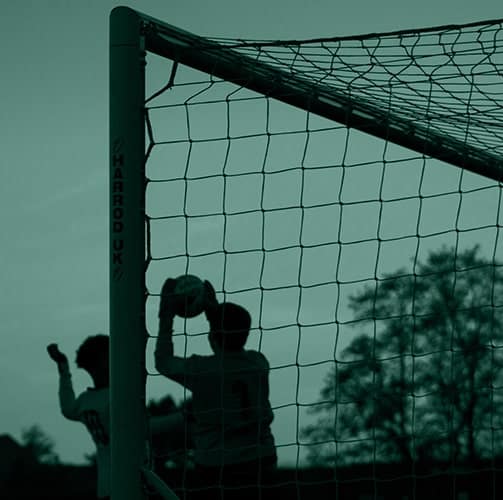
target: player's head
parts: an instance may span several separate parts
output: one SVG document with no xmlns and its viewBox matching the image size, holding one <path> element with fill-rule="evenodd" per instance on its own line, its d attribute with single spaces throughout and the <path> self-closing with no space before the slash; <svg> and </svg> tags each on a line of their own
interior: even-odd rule
<svg viewBox="0 0 503 500">
<path fill-rule="evenodd" d="M 211 311 L 209 340 L 212 348 L 216 347 L 224 351 L 238 351 L 242 349 L 246 343 L 251 325 L 251 316 L 245 308 L 233 303 L 220 303 Z"/>
<path fill-rule="evenodd" d="M 101 369 L 108 369 L 109 343 L 109 338 L 107 335 L 99 334 L 86 338 L 85 340 L 78 349 L 76 355 L 76 363 L 78 367 L 84 369 L 89 372 L 92 372 Z"/>
</svg>

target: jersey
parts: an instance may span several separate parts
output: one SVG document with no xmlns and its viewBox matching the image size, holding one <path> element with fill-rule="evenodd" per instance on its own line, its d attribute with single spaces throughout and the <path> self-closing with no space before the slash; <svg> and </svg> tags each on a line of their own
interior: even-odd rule
<svg viewBox="0 0 503 500">
<path fill-rule="evenodd" d="M 74 392 L 70 371 L 66 368 L 60 372 L 59 387 L 59 401 L 62 414 L 68 419 L 82 422 L 89 432 L 96 446 L 97 454 L 97 471 L 98 475 L 97 486 L 97 497 L 102 498 L 110 495 L 110 419 L 109 392 L 108 388 L 97 389 L 89 388 L 76 398 Z"/>
<path fill-rule="evenodd" d="M 156 350 L 156 365 L 161 373 L 185 386 L 191 391 L 194 417 L 195 462 L 207 466 L 217 466 L 245 462 L 268 456 L 275 456 L 275 443 L 270 427 L 274 417 L 269 400 L 269 365 L 264 355 L 254 350 L 244 350 L 207 356 L 194 355 L 188 358 L 180 358 L 169 355 L 169 347 L 163 348 L 163 338 L 159 337 Z"/>
</svg>

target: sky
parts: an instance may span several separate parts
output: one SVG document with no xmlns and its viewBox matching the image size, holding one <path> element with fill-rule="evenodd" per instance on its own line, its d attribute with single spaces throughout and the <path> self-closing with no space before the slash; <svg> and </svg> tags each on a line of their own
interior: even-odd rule
<svg viewBox="0 0 503 500">
<path fill-rule="evenodd" d="M 351 2 L 283 0 L 258 0 L 250 2 L 216 0 L 209 2 L 192 0 L 111 2 L 103 0 L 77 1 L 17 1 L 4 4 L 0 21 L 0 54 L 3 65 L 1 86 L 2 90 L 0 184 L 2 243 L 0 250 L 2 283 L 0 350 L 3 354 L 0 364 L 0 433 L 9 433 L 19 440 L 22 430 L 36 423 L 55 441 L 56 450 L 64 462 L 84 463 L 84 454 L 92 452 L 92 444 L 84 428 L 64 419 L 57 410 L 57 371 L 45 353 L 45 345 L 56 341 L 72 360 L 77 347 L 87 335 L 108 331 L 108 16 L 113 6 L 126 5 L 200 36 L 268 39 L 303 39 L 347 35 L 468 22 L 501 17 L 501 2 L 485 0 L 476 3 L 426 0 L 421 2 L 363 0 Z M 274 367 L 290 363 L 299 352 L 295 335 L 286 331 L 279 341 L 266 336 L 263 345 Z M 271 374 L 271 399 L 278 407 L 295 399 L 295 366 Z M 275 312 L 264 316 L 264 325 L 271 329 L 296 319 L 286 296 L 269 301 Z M 301 341 L 301 358 L 313 362 L 320 359 L 320 352 L 333 347 L 333 339 L 325 340 L 329 334 L 320 330 L 311 337 L 317 342 Z M 275 432 L 280 443 L 295 442 L 295 414 L 281 409 L 276 412 Z M 148 396 L 157 397 L 170 393 L 179 398 L 181 390 L 157 378 L 149 381 Z M 306 379 L 304 401 L 315 401 L 319 391 L 323 372 L 318 371 Z M 153 291 L 168 273 L 178 271 L 178 267 L 151 268 L 148 280 Z M 90 385 L 89 377 L 72 367 L 77 392 Z M 296 446 L 285 446 L 279 454 L 283 464 L 295 461 Z M 283 264 L 282 278 L 295 271 L 288 256 L 280 256 L 280 264 L 270 263 L 276 269 Z M 201 336 L 192 338 L 189 350 L 199 353 L 207 349 Z M 252 192 L 251 184 L 237 189 L 236 206 L 247 203 L 244 194 Z M 196 192 L 195 206 L 211 207 L 211 200 Z M 353 238 L 365 237 L 365 223 L 355 224 Z M 319 319 L 324 295 L 312 297 Z M 321 183 L 314 181 L 315 196 L 328 196 Z M 274 238 L 292 239 L 292 234 L 277 232 L 273 226 Z M 372 210 L 358 215 L 360 221 L 369 221 L 373 216 Z M 236 284 L 226 283 L 237 288 L 246 286 L 236 270 Z M 208 239 L 200 237 L 194 245 L 200 250 Z M 256 298 L 241 297 L 251 309 Z M 243 242 L 245 237 L 238 229 L 235 241 Z M 319 269 L 312 265 L 311 279 L 315 280 Z M 271 279 L 276 285 L 279 274 L 271 270 Z M 208 278 L 218 282 L 218 275 L 209 273 Z M 444 180 L 448 184 L 456 181 L 447 175 Z M 245 266 L 252 268 L 257 264 L 249 260 Z M 212 266 L 206 262 L 199 273 Z M 433 218 L 438 209 L 431 207 Z M 278 222 L 288 228 L 288 221 Z"/>
</svg>

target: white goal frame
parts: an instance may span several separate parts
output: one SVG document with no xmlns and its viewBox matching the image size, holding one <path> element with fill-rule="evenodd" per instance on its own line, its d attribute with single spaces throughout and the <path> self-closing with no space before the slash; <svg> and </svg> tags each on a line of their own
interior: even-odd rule
<svg viewBox="0 0 503 500">
<path fill-rule="evenodd" d="M 252 59 L 228 47 L 183 31 L 126 7 L 116 7 L 110 16 L 110 264 L 111 410 L 111 483 L 112 499 L 137 500 L 144 497 L 141 471 L 147 459 L 145 446 L 147 435 L 145 400 L 145 350 L 147 338 L 145 319 L 146 288 L 145 276 L 145 57 L 148 51 L 295 106 L 418 152 L 499 181 L 503 179 L 501 159 L 490 152 L 476 148 L 454 138 L 435 133 L 382 110 L 368 102 L 356 100 L 319 82 L 313 82 Z"/>
</svg>

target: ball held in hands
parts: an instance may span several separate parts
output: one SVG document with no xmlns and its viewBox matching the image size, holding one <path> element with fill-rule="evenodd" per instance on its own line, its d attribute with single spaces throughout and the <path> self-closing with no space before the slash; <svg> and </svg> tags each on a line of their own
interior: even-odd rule
<svg viewBox="0 0 503 500">
<path fill-rule="evenodd" d="M 211 313 L 218 304 L 215 290 L 209 281 L 203 281 L 195 275 L 182 275 L 175 279 L 169 278 L 165 281 L 161 290 L 161 297 L 159 309 L 159 317 L 164 317 L 177 315 L 186 318 L 192 318 L 204 312 L 209 319 Z"/>
<path fill-rule="evenodd" d="M 191 318 L 196 316 L 203 312 L 205 308 L 206 298 L 206 290 L 204 282 L 196 276 L 192 275 L 181 275 L 175 281 L 175 285 L 172 292 L 172 306 L 176 315 L 186 318 Z"/>
</svg>

